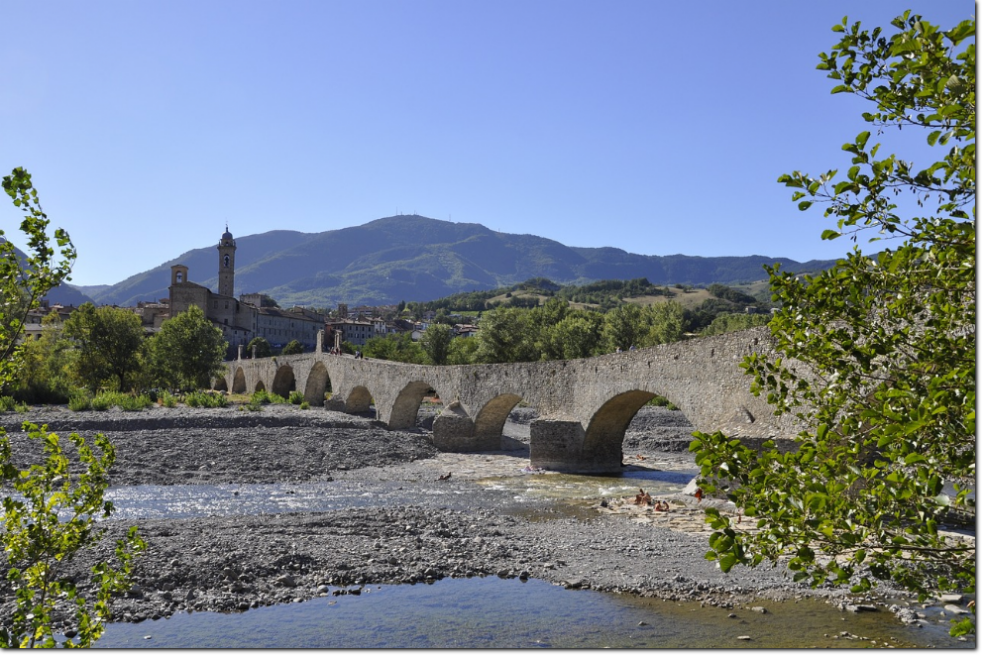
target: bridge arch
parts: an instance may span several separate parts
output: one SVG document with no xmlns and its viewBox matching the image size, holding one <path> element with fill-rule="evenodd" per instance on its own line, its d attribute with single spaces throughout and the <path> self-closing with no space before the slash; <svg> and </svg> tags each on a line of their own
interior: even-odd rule
<svg viewBox="0 0 984 657">
<path fill-rule="evenodd" d="M 258 379 L 254 389 L 254 392 L 258 392 L 267 390 L 266 389 L 266 387 L 262 379 Z"/>
<path fill-rule="evenodd" d="M 475 434 L 482 437 L 501 436 L 504 425 L 512 409 L 523 399 L 519 396 L 508 392 L 495 397 L 483 406 L 475 418 Z"/>
<path fill-rule="evenodd" d="M 366 387 L 360 385 L 351 390 L 345 400 L 345 411 L 348 413 L 365 413 L 371 411 L 372 396 Z"/>
<path fill-rule="evenodd" d="M 218 376 L 213 385 L 213 389 L 217 391 L 227 391 L 228 389 L 227 382 L 224 376 Z"/>
<path fill-rule="evenodd" d="M 246 384 L 246 380 L 244 371 L 242 367 L 238 367 L 234 376 L 231 392 L 235 394 L 241 394 L 245 393 L 247 389 Z"/>
<path fill-rule="evenodd" d="M 420 381 L 412 381 L 404 386 L 398 394 L 391 411 L 389 418 L 389 426 L 394 429 L 400 429 L 409 428 L 415 425 L 418 411 L 424 397 L 433 388 L 430 384 Z"/>
<path fill-rule="evenodd" d="M 325 393 L 331 390 L 331 381 L 326 367 L 323 362 L 319 361 L 314 364 L 309 373 L 307 379 L 304 392 L 304 397 L 310 404 L 323 405 L 325 398 Z"/>
<path fill-rule="evenodd" d="M 591 418 L 585 433 L 581 456 L 582 460 L 593 461 L 598 463 L 621 464 L 622 454 L 622 444 L 627 428 L 641 407 L 657 395 L 654 393 L 642 390 L 631 390 L 614 396 L 604 403 Z"/>
<path fill-rule="evenodd" d="M 296 383 L 295 376 L 292 368 L 288 365 L 283 365 L 278 368 L 271 386 L 271 392 L 285 398 L 295 389 Z"/>
</svg>

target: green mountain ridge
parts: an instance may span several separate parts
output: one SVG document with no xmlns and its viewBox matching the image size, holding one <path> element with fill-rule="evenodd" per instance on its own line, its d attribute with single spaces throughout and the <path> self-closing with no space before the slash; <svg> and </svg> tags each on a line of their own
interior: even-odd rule
<svg viewBox="0 0 984 657">
<path fill-rule="evenodd" d="M 645 278 L 657 285 L 681 283 L 689 285 L 730 284 L 764 279 L 763 265 L 777 262 L 792 273 L 828 268 L 834 261 L 797 262 L 789 259 L 760 256 L 705 257 L 680 255 L 652 256 L 634 254 L 612 247 L 570 247 L 540 236 L 499 233 L 479 224 L 442 221 L 416 215 L 403 215 L 379 219 L 363 225 L 316 233 L 280 230 L 237 238 L 235 294 L 258 292 L 268 294 L 284 305 L 322 306 L 397 303 L 402 300 L 434 299 L 460 292 L 508 286 L 541 276 L 567 286 L 600 280 Z M 214 245 L 192 250 L 110 287 L 90 286 L 91 294 L 97 303 L 125 305 L 167 297 L 171 265 L 183 264 L 189 267 L 189 279 L 214 290 L 217 285 L 218 262 Z"/>
</svg>

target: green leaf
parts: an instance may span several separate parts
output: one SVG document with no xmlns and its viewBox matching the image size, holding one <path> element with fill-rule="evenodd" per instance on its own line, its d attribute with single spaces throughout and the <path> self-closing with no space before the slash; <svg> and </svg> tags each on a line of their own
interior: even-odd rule
<svg viewBox="0 0 984 657">
<path fill-rule="evenodd" d="M 738 557 L 734 553 L 730 552 L 720 556 L 718 562 L 723 573 L 728 573 L 738 561 Z"/>
</svg>

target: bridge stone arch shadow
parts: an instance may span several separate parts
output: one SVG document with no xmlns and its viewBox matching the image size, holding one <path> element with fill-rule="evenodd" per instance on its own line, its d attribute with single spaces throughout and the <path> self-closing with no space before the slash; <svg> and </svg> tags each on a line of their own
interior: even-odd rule
<svg viewBox="0 0 984 657">
<path fill-rule="evenodd" d="M 244 371 L 242 367 L 236 367 L 231 388 L 231 392 L 234 394 L 241 394 L 245 393 L 247 389 Z"/>
<path fill-rule="evenodd" d="M 326 392 L 331 391 L 331 383 L 329 374 L 323 362 L 319 361 L 314 363 L 308 375 L 304 389 L 304 400 L 313 405 L 319 405 L 324 403 Z"/>
<path fill-rule="evenodd" d="M 603 464 L 621 463 L 622 455 L 622 444 L 625 433 L 632 420 L 641 408 L 657 395 L 646 391 L 632 390 L 618 395 L 607 401 L 592 418 L 586 430 L 582 450 L 582 461 Z"/>
<path fill-rule="evenodd" d="M 296 388 L 296 381 L 293 368 L 289 365 L 285 364 L 278 367 L 271 386 L 271 392 L 282 397 L 287 398 Z"/>
<path fill-rule="evenodd" d="M 240 385 L 267 386 L 277 390 L 293 383 L 311 404 L 320 403 L 327 385 L 332 387 L 332 398 L 324 404 L 327 409 L 366 414 L 374 400 L 377 420 L 394 429 L 413 427 L 421 400 L 433 388 L 444 406 L 433 424 L 433 444 L 444 451 L 488 451 L 502 448 L 502 428 L 512 408 L 523 399 L 539 413 L 530 426 L 530 460 L 532 466 L 567 472 L 613 472 L 621 470 L 622 443 L 626 429 L 639 409 L 657 394 L 666 397 L 681 409 L 696 429 L 707 432 L 719 430 L 751 438 L 790 437 L 800 429 L 794 417 L 775 417 L 766 401 L 749 393 L 750 380 L 738 366 L 744 357 L 755 352 L 774 357 L 773 341 L 766 327 L 580 360 L 488 365 L 428 366 L 363 359 L 315 352 L 281 359 L 240 360 L 226 370 L 226 385 L 234 392 Z"/>
</svg>

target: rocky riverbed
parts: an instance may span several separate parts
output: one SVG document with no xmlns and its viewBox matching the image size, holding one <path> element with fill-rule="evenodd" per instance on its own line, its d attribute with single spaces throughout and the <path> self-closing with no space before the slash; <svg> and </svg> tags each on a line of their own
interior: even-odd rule
<svg viewBox="0 0 984 657">
<path fill-rule="evenodd" d="M 340 586 L 354 593 L 367 584 L 413 583 L 452 577 L 487 576 L 537 578 L 568 587 L 620 592 L 729 607 L 755 600 L 821 596 L 843 605 L 872 604 L 879 599 L 848 600 L 842 590 L 812 590 L 792 582 L 780 568 L 737 569 L 726 575 L 703 557 L 708 545 L 701 506 L 721 503 L 678 494 L 664 496 L 671 510 L 659 513 L 618 499 L 599 499 L 570 512 L 557 512 L 555 501 L 521 500 L 488 482 L 520 477 L 560 476 L 528 473 L 530 409 L 515 408 L 500 451 L 480 454 L 439 453 L 430 442 L 428 409 L 423 408 L 414 431 L 390 431 L 368 418 L 283 405 L 252 412 L 231 407 L 212 410 L 186 408 L 74 413 L 63 408 L 0 416 L 11 437 L 15 462 L 22 466 L 38 458 L 40 447 L 19 429 L 24 419 L 44 424 L 60 435 L 104 433 L 117 447 L 117 462 L 110 474 L 111 485 L 243 484 L 357 481 L 370 501 L 368 506 L 329 511 L 105 522 L 106 534 L 99 547 L 68 566 L 82 585 L 91 562 L 111 558 L 113 542 L 135 523 L 149 546 L 136 563 L 134 590 L 112 604 L 116 621 L 165 617 L 182 610 L 234 611 L 340 593 Z M 630 470 L 693 473 L 696 469 L 686 448 L 692 429 L 680 412 L 645 406 L 630 426 L 623 447 Z M 13 613 L 12 591 L 0 582 L 0 624 Z M 384 486 L 400 495 L 373 505 L 374 489 Z M 70 618 L 61 627 L 71 630 Z"/>
</svg>

